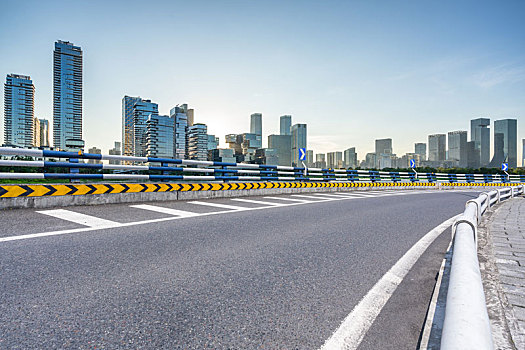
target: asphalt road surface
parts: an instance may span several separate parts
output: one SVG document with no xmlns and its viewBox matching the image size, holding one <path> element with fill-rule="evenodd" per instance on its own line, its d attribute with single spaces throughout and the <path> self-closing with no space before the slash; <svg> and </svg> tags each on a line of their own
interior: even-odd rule
<svg viewBox="0 0 525 350">
<path fill-rule="evenodd" d="M 353 192 L 341 195 L 312 194 L 203 200 L 198 201 L 89 206 L 37 210 L 31 209 L 0 211 L 0 349 L 303 349 L 318 349 L 329 339 L 345 318 L 381 277 L 425 234 L 444 221 L 462 212 L 466 201 L 477 196 L 475 191 L 393 191 Z M 416 349 L 439 267 L 450 238 L 450 230 L 445 230 L 431 245 L 406 276 L 379 314 L 361 342 L 359 349 Z"/>
</svg>

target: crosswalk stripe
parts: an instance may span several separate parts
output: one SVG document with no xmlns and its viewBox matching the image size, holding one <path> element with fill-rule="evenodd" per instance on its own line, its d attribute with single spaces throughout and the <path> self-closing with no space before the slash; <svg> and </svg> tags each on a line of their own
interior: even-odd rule
<svg viewBox="0 0 525 350">
<path fill-rule="evenodd" d="M 218 203 L 206 202 L 194 201 L 190 201 L 192 202 L 187 202 L 189 203 L 198 205 L 216 207 L 225 209 L 238 210 L 246 210 L 250 209 L 250 208 L 235 206 Z"/>
<path fill-rule="evenodd" d="M 277 197 L 273 197 L 270 196 L 266 197 L 262 197 L 266 199 L 282 200 L 286 201 L 301 202 L 307 203 L 311 201 L 301 199 L 285 198 Z"/>
<path fill-rule="evenodd" d="M 238 198 L 233 198 L 232 201 L 236 201 L 249 203 L 265 205 L 276 206 L 285 206 L 290 204 L 285 204 L 272 202 L 262 201 L 257 200 L 253 200 Z"/>
<path fill-rule="evenodd" d="M 334 198 L 331 199 L 327 198 L 323 198 L 318 196 L 306 195 L 292 195 L 290 196 L 296 197 L 307 198 L 320 200 L 322 201 L 333 200 Z"/>
<path fill-rule="evenodd" d="M 121 225 L 120 223 L 104 219 L 99 218 L 92 216 L 63 209 L 53 209 L 55 210 L 36 211 L 38 213 L 58 218 L 64 220 L 87 226 L 92 227 L 116 227 Z"/>
<path fill-rule="evenodd" d="M 141 205 L 133 205 L 129 207 L 147 210 L 166 214 L 184 217 L 190 217 L 195 216 L 200 214 L 196 213 L 185 211 L 169 208 L 157 206 L 143 204 Z"/>
</svg>

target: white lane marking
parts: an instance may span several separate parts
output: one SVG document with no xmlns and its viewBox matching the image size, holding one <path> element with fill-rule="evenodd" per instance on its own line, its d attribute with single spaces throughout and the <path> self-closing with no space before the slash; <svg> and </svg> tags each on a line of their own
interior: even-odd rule
<svg viewBox="0 0 525 350">
<path fill-rule="evenodd" d="M 103 228 L 95 227 L 88 227 L 82 228 L 64 230 L 43 232 L 39 233 L 22 235 L 16 236 L 0 237 L 0 243 L 5 242 L 29 239 L 61 235 L 75 233 L 95 231 Z M 118 227 L 128 227 L 138 225 L 157 223 L 181 219 L 185 219 L 185 217 L 175 216 L 170 217 L 125 223 L 121 223 Z M 274 206 L 270 207 L 243 208 L 238 210 L 217 211 L 206 213 L 202 213 L 195 215 L 197 216 L 220 215 L 239 211 L 262 210 L 270 208 L 277 208 Z M 316 201 L 307 201 L 289 204 L 292 205 L 303 205 L 307 204 L 333 201 L 342 199 L 322 199 L 310 196 L 305 197 L 316 199 Z M 234 207 L 238 209 L 242 207 Z M 294 196 L 300 196 L 299 194 Z M 185 203 L 191 203 L 190 201 Z"/>
<path fill-rule="evenodd" d="M 319 198 L 324 198 L 326 197 L 331 198 L 335 198 L 339 199 L 344 198 L 342 199 L 359 198 L 366 198 L 363 196 L 354 195 L 340 194 L 335 194 L 337 193 L 326 195 L 328 194 L 319 194 L 315 193 L 317 194 L 311 194 Z"/>
<path fill-rule="evenodd" d="M 235 206 L 218 203 L 209 202 L 191 201 L 192 202 L 187 202 L 189 203 L 198 205 L 215 207 L 219 208 L 235 210 L 241 211 L 242 210 L 246 210 L 250 209 L 250 208 Z"/>
<path fill-rule="evenodd" d="M 267 197 L 263 197 L 263 198 L 268 199 L 281 200 L 285 201 L 300 202 L 306 203 L 311 201 L 299 199 L 289 198 L 274 197 L 268 196 Z"/>
<path fill-rule="evenodd" d="M 298 197 L 305 198 L 314 199 L 318 200 L 316 202 L 330 201 L 337 200 L 339 199 L 331 198 L 322 198 L 317 196 L 307 195 L 290 195 L 293 197 Z"/>
<path fill-rule="evenodd" d="M 424 236 L 403 255 L 390 270 L 386 272 L 383 276 L 361 300 L 354 308 L 334 333 L 324 344 L 321 348 L 322 350 L 341 349 L 356 349 L 359 345 L 370 327 L 398 286 L 409 271 L 432 242 L 446 229 L 450 226 L 459 215 L 447 220 L 433 229 Z"/>
<path fill-rule="evenodd" d="M 333 194 L 328 194 L 314 193 L 310 195 L 321 198 L 325 197 L 332 198 L 349 198 L 350 196 L 342 194 L 339 194 L 341 195 L 335 193 Z"/>
<path fill-rule="evenodd" d="M 274 202 L 261 201 L 257 200 L 253 200 L 238 198 L 233 198 L 232 201 L 236 201 L 249 203 L 258 204 L 269 206 L 287 206 L 291 204 L 276 203 Z"/>
<path fill-rule="evenodd" d="M 152 211 L 162 213 L 184 217 L 189 217 L 198 215 L 198 213 L 190 212 L 164 207 L 143 204 L 141 205 L 132 205 L 129 207 Z"/>
<path fill-rule="evenodd" d="M 87 226 L 100 228 L 113 227 L 120 226 L 121 224 L 117 222 L 112 221 L 103 219 L 88 215 L 68 210 L 62 209 L 57 209 L 53 210 L 36 211 L 38 213 L 58 218 L 64 220 Z"/>
</svg>

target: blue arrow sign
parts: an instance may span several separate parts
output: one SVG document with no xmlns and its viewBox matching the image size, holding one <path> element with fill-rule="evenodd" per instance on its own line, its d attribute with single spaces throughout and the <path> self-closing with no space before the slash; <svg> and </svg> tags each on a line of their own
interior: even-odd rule
<svg viewBox="0 0 525 350">
<path fill-rule="evenodd" d="M 416 163 L 414 159 L 410 159 L 409 164 L 410 168 L 414 168 L 416 167 Z"/>
<path fill-rule="evenodd" d="M 306 160 L 306 148 L 299 148 L 299 160 L 304 161 Z"/>
<path fill-rule="evenodd" d="M 508 163 L 502 163 L 501 169 L 503 170 L 501 171 L 508 171 Z"/>
</svg>

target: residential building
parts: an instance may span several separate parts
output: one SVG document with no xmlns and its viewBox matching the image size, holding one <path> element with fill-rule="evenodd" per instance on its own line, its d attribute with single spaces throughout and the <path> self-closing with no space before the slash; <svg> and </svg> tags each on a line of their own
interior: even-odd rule
<svg viewBox="0 0 525 350">
<path fill-rule="evenodd" d="M 120 156 L 121 154 L 121 142 L 115 141 L 114 144 L 114 148 L 110 149 L 108 153 L 111 155 Z M 122 161 L 118 160 L 110 159 L 109 162 L 110 165 L 120 165 Z"/>
<path fill-rule="evenodd" d="M 435 134 L 433 135 L 429 135 L 428 140 L 428 161 L 432 162 L 441 163 L 445 162 L 446 156 L 446 134 Z"/>
<path fill-rule="evenodd" d="M 479 118 L 471 120 L 471 141 L 475 141 L 475 149 L 478 150 L 470 155 L 473 156 L 477 153 L 481 154 L 480 155 L 480 166 L 487 166 L 490 161 L 490 118 Z M 474 161 L 470 160 L 471 164 Z"/>
<path fill-rule="evenodd" d="M 146 122 L 146 157 L 163 158 L 175 158 L 175 142 L 174 138 L 175 132 L 175 118 L 167 115 L 150 114 Z"/>
<path fill-rule="evenodd" d="M 187 113 L 188 111 L 186 103 L 180 106 L 176 106 L 170 110 L 170 117 L 175 118 L 175 153 L 174 157 L 177 159 L 187 159 L 189 156 L 189 151 L 188 144 L 189 140 L 188 133 L 188 118 Z"/>
<path fill-rule="evenodd" d="M 90 154 L 94 154 L 101 155 L 102 153 L 101 149 L 100 149 L 96 147 L 91 147 L 93 148 L 88 149 L 88 153 Z M 101 160 L 97 159 L 88 159 L 87 163 L 90 164 L 101 164 Z"/>
<path fill-rule="evenodd" d="M 158 115 L 158 104 L 148 99 L 143 99 L 140 97 L 136 97 L 124 96 L 122 100 L 122 154 L 126 156 L 146 156 L 147 150 L 147 127 L 146 123 L 150 115 Z"/>
<path fill-rule="evenodd" d="M 316 156 L 315 167 L 318 168 L 324 169 L 327 167 L 326 160 L 326 155 L 324 154 L 316 154 Z"/>
<path fill-rule="evenodd" d="M 282 135 L 268 135 L 268 148 L 273 149 L 276 151 L 278 158 L 278 165 L 283 166 L 291 166 L 291 134 L 286 135 L 280 134 Z"/>
<path fill-rule="evenodd" d="M 284 115 L 280 117 L 280 135 L 291 135 L 291 119 L 292 119 L 291 115 Z"/>
<path fill-rule="evenodd" d="M 456 167 L 467 167 L 467 131 L 453 131 L 448 133 L 448 160 L 453 161 Z"/>
<path fill-rule="evenodd" d="M 6 82 L 4 86 L 4 144 L 8 146 L 29 147 L 33 146 L 34 142 L 34 98 L 35 88 L 30 77 L 16 74 L 8 74 L 6 78 Z"/>
<path fill-rule="evenodd" d="M 327 156 L 327 167 L 331 169 L 339 169 L 343 168 L 343 156 L 342 152 L 336 152 L 338 151 L 334 152 L 328 152 L 326 156 Z"/>
<path fill-rule="evenodd" d="M 38 119 L 34 118 L 39 121 L 38 122 L 38 127 L 39 128 L 34 131 L 38 134 L 38 139 L 39 147 L 50 147 L 50 143 L 49 141 L 50 137 L 49 128 L 49 121 L 46 119 Z"/>
<path fill-rule="evenodd" d="M 205 161 L 208 159 L 208 144 L 207 125 L 200 123 L 196 123 L 188 128 L 188 159 L 194 160 Z"/>
<path fill-rule="evenodd" d="M 344 168 L 350 168 L 354 169 L 358 167 L 357 152 L 356 154 L 355 147 L 352 147 L 344 151 Z"/>
<path fill-rule="evenodd" d="M 426 161 L 427 159 L 427 144 L 425 143 L 416 143 L 415 146 L 415 151 L 414 153 L 418 154 L 420 156 L 420 160 L 422 161 Z"/>
<path fill-rule="evenodd" d="M 84 142 L 82 139 L 82 97 L 83 83 L 82 73 L 83 65 L 83 54 L 80 46 L 75 46 L 70 42 L 58 40 L 55 44 L 53 59 L 53 141 L 54 147 L 58 150 L 77 151 L 83 148 Z"/>
<path fill-rule="evenodd" d="M 504 119 L 502 120 L 496 120 L 494 123 L 494 134 L 499 133 L 503 134 L 503 149 L 505 158 L 508 163 L 509 168 L 517 168 L 517 119 Z"/>
<path fill-rule="evenodd" d="M 294 124 L 291 129 L 292 139 L 292 165 L 298 166 L 301 165 L 301 161 L 299 159 L 299 148 L 307 148 L 307 124 Z"/>
</svg>

